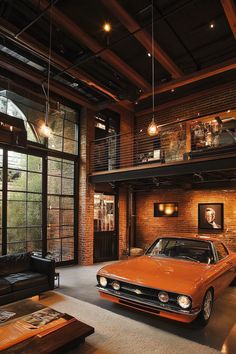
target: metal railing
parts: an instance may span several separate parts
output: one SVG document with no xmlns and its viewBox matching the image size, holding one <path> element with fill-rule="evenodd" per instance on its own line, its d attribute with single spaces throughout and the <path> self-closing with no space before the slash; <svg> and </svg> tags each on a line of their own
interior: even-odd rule
<svg viewBox="0 0 236 354">
<path fill-rule="evenodd" d="M 217 127 L 215 123 L 206 123 L 192 122 L 187 121 L 161 127 L 160 133 L 156 136 L 152 137 L 148 136 L 146 128 L 135 133 L 118 134 L 95 140 L 91 144 L 91 172 L 107 171 L 138 166 L 144 166 L 148 164 L 159 163 L 159 164 L 172 163 L 179 161 L 204 157 L 214 155 L 218 153 L 236 152 L 236 119 L 235 122 L 235 130 L 224 129 L 222 125 Z"/>
</svg>

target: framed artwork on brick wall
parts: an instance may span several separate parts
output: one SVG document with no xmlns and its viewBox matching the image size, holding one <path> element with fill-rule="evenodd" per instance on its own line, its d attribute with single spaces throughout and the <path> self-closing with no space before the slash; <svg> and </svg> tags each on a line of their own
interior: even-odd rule
<svg viewBox="0 0 236 354">
<path fill-rule="evenodd" d="M 210 231 L 220 231 L 224 229 L 224 211 L 223 213 L 224 204 L 222 203 L 201 203 L 203 204 L 198 204 L 198 228 L 199 230 Z"/>
<path fill-rule="evenodd" d="M 178 203 L 172 202 L 168 202 L 170 203 L 154 203 L 154 217 L 177 217 L 178 215 Z"/>
</svg>

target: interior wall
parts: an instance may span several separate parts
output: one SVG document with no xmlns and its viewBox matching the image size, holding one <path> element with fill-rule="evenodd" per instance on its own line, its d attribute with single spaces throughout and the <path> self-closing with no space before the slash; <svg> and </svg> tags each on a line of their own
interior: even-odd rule
<svg viewBox="0 0 236 354">
<path fill-rule="evenodd" d="M 236 104 L 235 100 L 236 92 L 236 81 L 233 81 L 226 84 L 217 86 L 213 88 L 205 90 L 194 95 L 190 95 L 189 97 L 184 97 L 184 99 L 175 100 L 173 95 L 173 101 L 167 103 L 159 106 L 155 112 L 155 119 L 158 124 L 173 123 L 171 122 L 180 121 L 186 119 L 196 118 L 212 114 L 216 112 L 220 112 L 235 108 Z M 147 113 L 143 112 L 144 113 L 136 113 L 136 117 L 135 126 L 136 131 L 140 131 L 141 128 L 145 132 L 147 128 L 152 116 L 152 112 Z"/>
<path fill-rule="evenodd" d="M 211 232 L 211 235 L 214 235 L 224 239 L 231 249 L 236 251 L 236 189 L 214 190 L 189 190 L 177 189 L 175 190 L 164 190 L 145 192 L 138 192 L 136 196 L 136 246 L 139 247 L 146 248 L 159 236 L 165 236 L 174 235 L 181 236 L 201 234 L 206 236 L 206 232 L 198 233 L 198 203 L 224 203 L 224 231 Z M 158 202 L 178 202 L 178 217 L 154 217 L 154 203 Z"/>
</svg>

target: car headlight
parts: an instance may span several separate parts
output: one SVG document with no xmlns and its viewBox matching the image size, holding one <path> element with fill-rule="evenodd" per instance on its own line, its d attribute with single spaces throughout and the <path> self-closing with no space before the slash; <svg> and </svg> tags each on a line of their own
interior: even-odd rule
<svg viewBox="0 0 236 354">
<path fill-rule="evenodd" d="M 187 296 L 183 295 L 179 295 L 181 296 L 178 296 L 177 301 L 180 307 L 184 309 L 188 309 L 191 305 L 191 299 Z"/>
<path fill-rule="evenodd" d="M 108 282 L 107 280 L 108 279 L 102 276 L 100 277 L 99 278 L 99 283 L 102 287 L 106 287 Z"/>
<path fill-rule="evenodd" d="M 117 291 L 120 290 L 120 286 L 121 287 L 119 282 L 117 281 L 113 281 L 112 284 L 113 289 Z"/>
<path fill-rule="evenodd" d="M 162 291 L 158 293 L 158 298 L 161 302 L 166 303 L 169 301 L 169 295 L 165 292 Z"/>
</svg>

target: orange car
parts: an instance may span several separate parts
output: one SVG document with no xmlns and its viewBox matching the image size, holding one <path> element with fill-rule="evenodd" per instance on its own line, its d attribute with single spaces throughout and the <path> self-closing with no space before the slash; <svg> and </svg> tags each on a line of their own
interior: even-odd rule
<svg viewBox="0 0 236 354">
<path fill-rule="evenodd" d="M 184 322 L 192 322 L 196 317 L 201 325 L 205 325 L 209 321 L 212 310 L 213 302 L 219 295 L 236 277 L 236 253 L 230 251 L 222 241 L 212 237 L 204 236 L 194 236 L 192 237 L 166 237 L 158 238 L 143 256 L 105 266 L 98 271 L 97 277 L 98 283 L 97 287 L 102 298 L 129 307 L 153 314 Z"/>
</svg>

